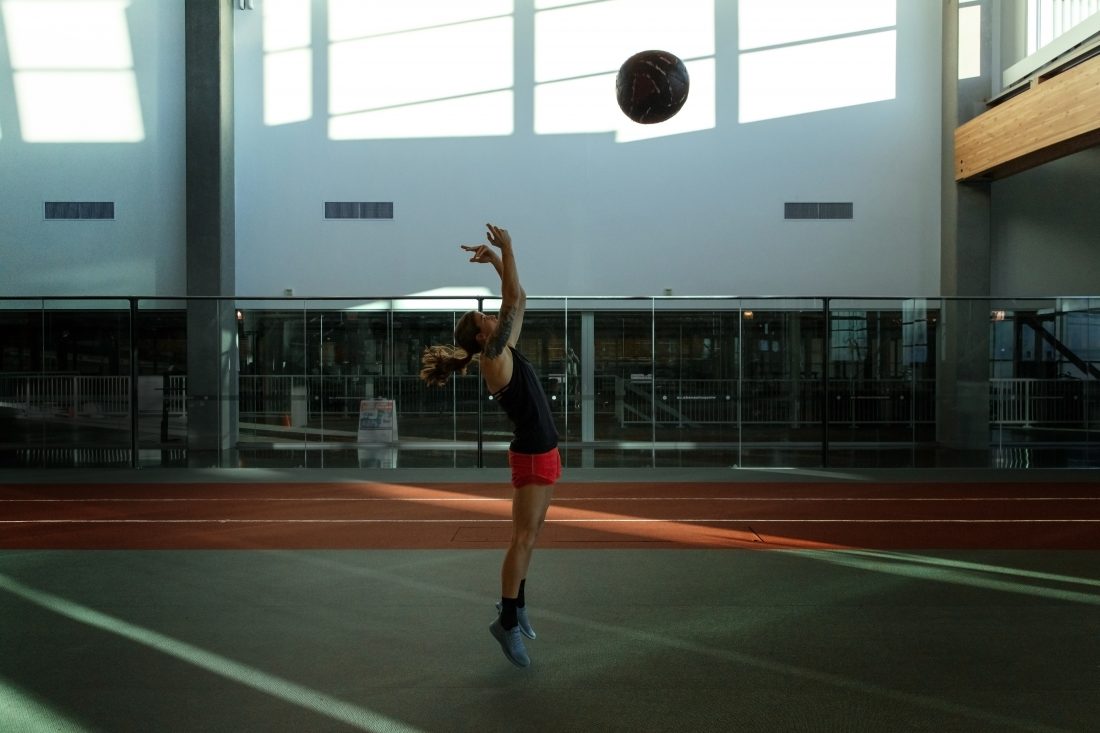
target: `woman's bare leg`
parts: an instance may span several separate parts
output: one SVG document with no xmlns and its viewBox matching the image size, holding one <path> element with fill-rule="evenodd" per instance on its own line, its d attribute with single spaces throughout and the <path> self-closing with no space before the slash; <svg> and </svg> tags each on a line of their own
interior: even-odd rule
<svg viewBox="0 0 1100 733">
<path fill-rule="evenodd" d="M 521 581 L 526 577 L 534 547 L 543 524 L 552 498 L 553 485 L 532 484 L 516 489 L 513 494 L 512 511 L 512 537 L 502 565 L 501 574 L 502 598 L 517 598 Z"/>
</svg>

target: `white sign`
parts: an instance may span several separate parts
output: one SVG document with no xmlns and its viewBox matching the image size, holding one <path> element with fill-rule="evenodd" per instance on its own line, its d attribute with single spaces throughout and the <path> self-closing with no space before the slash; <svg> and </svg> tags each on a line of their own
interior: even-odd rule
<svg viewBox="0 0 1100 733">
<path fill-rule="evenodd" d="M 394 400 L 380 399 L 365 399 L 360 402 L 357 437 L 360 447 L 358 451 L 360 468 L 397 468 L 397 446 L 373 446 L 363 447 L 362 443 L 394 443 L 398 438 L 398 427 L 396 406 Z"/>
</svg>

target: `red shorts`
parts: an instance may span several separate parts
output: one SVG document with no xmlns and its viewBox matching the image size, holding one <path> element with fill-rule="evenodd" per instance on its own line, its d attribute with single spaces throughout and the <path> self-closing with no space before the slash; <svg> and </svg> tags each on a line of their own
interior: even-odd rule
<svg viewBox="0 0 1100 733">
<path fill-rule="evenodd" d="M 509 463 L 512 474 L 512 484 L 516 489 L 532 484 L 551 485 L 557 482 L 561 475 L 561 461 L 557 447 L 540 454 L 528 454 L 509 451 Z"/>
</svg>

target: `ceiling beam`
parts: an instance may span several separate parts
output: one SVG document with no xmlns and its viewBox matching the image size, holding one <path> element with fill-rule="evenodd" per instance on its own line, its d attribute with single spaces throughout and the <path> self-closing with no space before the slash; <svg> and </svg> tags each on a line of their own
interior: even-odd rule
<svg viewBox="0 0 1100 733">
<path fill-rule="evenodd" d="M 955 178 L 957 182 L 999 179 L 1096 145 L 1100 143 L 1100 56 L 1094 56 L 1053 75 L 1035 77 L 1028 88 L 958 127 L 955 132 Z"/>
</svg>

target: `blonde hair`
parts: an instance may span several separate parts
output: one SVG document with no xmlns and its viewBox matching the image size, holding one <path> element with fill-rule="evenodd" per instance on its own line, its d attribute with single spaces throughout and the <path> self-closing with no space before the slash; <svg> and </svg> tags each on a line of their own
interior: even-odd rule
<svg viewBox="0 0 1100 733">
<path fill-rule="evenodd" d="M 444 386 L 455 372 L 465 376 L 468 367 L 475 359 L 482 349 L 476 338 L 478 331 L 474 317 L 477 311 L 470 311 L 463 315 L 456 326 L 454 334 L 457 345 L 436 345 L 425 347 L 421 357 L 422 366 L 419 375 L 422 380 L 432 386 Z"/>
</svg>

